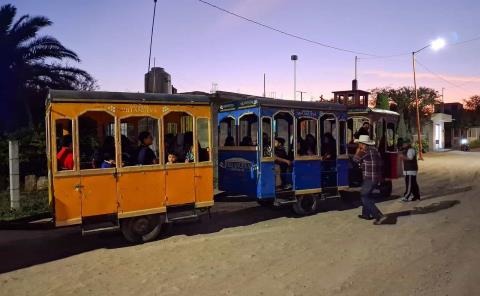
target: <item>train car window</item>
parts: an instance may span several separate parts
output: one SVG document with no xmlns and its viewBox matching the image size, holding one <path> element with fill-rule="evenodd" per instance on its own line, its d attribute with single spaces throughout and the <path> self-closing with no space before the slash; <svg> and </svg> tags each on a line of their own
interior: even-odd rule
<svg viewBox="0 0 480 296">
<path fill-rule="evenodd" d="M 262 117 L 262 156 L 265 157 L 273 157 L 272 140 L 272 125 L 271 118 L 264 117 L 263 119 Z"/>
<path fill-rule="evenodd" d="M 345 121 L 340 121 L 339 124 L 339 154 L 342 155 L 347 154 L 347 146 L 346 129 L 346 125 L 347 125 Z"/>
<path fill-rule="evenodd" d="M 219 147 L 230 146 L 236 146 L 237 141 L 237 137 L 235 119 L 231 117 L 227 117 L 220 121 L 219 130 L 219 135 L 218 139 L 219 143 Z"/>
<path fill-rule="evenodd" d="M 276 114 L 274 118 L 274 125 L 275 145 L 274 153 L 277 154 L 277 150 L 285 149 L 285 150 L 289 160 L 292 160 L 294 157 L 294 121 L 293 116 L 289 113 L 285 112 L 281 112 Z M 275 146 L 280 145 L 280 147 Z"/>
<path fill-rule="evenodd" d="M 120 123 L 121 141 L 120 140 L 122 167 L 138 165 L 151 165 L 159 163 L 159 139 L 158 120 L 154 118 L 148 117 L 135 116 L 121 119 Z"/>
<path fill-rule="evenodd" d="M 198 156 L 199 162 L 206 162 L 210 161 L 210 138 L 209 119 L 205 118 L 201 118 L 197 119 L 197 126 L 196 124 L 198 143 L 197 142 L 198 149 Z"/>
<path fill-rule="evenodd" d="M 336 159 L 337 155 L 337 143 L 336 145 L 337 137 L 337 132 L 336 117 L 332 114 L 324 114 L 320 119 L 320 124 L 321 146 L 321 155 L 324 160 L 332 160 Z"/>
<path fill-rule="evenodd" d="M 79 116 L 78 120 L 80 168 L 81 170 L 107 168 L 116 167 L 115 150 L 115 124 L 114 117 L 110 114 L 104 111 L 89 111 Z"/>
<path fill-rule="evenodd" d="M 387 151 L 392 152 L 396 151 L 396 147 L 395 130 L 395 124 L 393 123 L 388 123 L 387 126 Z"/>
<path fill-rule="evenodd" d="M 190 163 L 195 161 L 194 152 L 193 117 L 189 114 L 185 112 L 177 112 L 169 112 L 164 118 L 164 139 L 165 161 L 169 162 L 169 155 L 174 155 L 175 157 L 170 156 L 170 159 L 175 159 L 175 162 L 186 163 Z"/>
<path fill-rule="evenodd" d="M 74 170 L 74 148 L 72 134 L 72 120 L 68 119 L 59 119 L 55 121 L 56 152 L 57 166 L 57 171 L 70 171 Z"/>
<path fill-rule="evenodd" d="M 318 139 L 317 132 L 317 120 L 309 118 L 298 118 L 297 121 L 297 155 L 302 156 L 312 156 L 317 155 L 317 137 Z"/>
<path fill-rule="evenodd" d="M 239 120 L 239 136 L 240 141 L 239 146 L 258 146 L 258 117 L 254 114 L 248 114 L 242 116 Z"/>
</svg>

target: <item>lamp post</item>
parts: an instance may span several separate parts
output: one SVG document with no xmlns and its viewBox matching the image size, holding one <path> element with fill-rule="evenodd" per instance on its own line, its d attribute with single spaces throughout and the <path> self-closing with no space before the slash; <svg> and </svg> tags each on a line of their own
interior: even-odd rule
<svg viewBox="0 0 480 296">
<path fill-rule="evenodd" d="M 433 41 L 429 44 L 418 50 L 412 52 L 413 75 L 414 81 L 415 98 L 416 104 L 416 120 L 418 140 L 419 153 L 418 158 L 423 161 L 423 155 L 422 150 L 423 148 L 421 134 L 420 120 L 419 101 L 417 88 L 416 81 L 416 62 L 415 55 L 425 49 L 431 46 L 433 50 L 438 50 L 444 47 L 446 43 L 444 39 L 439 38 Z"/>
<path fill-rule="evenodd" d="M 298 56 L 296 55 L 291 55 L 291 60 L 293 61 L 294 67 L 294 100 L 296 100 L 296 92 L 297 94 L 296 87 L 296 61 L 298 60 Z"/>
</svg>

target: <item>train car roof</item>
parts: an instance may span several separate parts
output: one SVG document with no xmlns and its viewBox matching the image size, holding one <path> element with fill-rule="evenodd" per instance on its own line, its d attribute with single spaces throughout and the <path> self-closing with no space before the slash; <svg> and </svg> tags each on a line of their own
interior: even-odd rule
<svg viewBox="0 0 480 296">
<path fill-rule="evenodd" d="M 348 113 L 356 113 L 360 114 L 369 113 L 383 114 L 395 116 L 399 116 L 400 114 L 394 111 L 382 109 L 374 108 L 367 107 L 367 108 L 358 109 L 356 108 L 350 109 L 349 108 Z"/>
<path fill-rule="evenodd" d="M 83 91 L 61 90 L 56 90 L 50 89 L 47 98 L 47 102 L 59 102 L 82 103 L 88 102 L 93 103 L 97 102 L 100 103 L 104 102 L 121 103 L 150 103 L 152 104 L 156 103 L 171 104 L 191 104 L 210 105 L 210 99 L 207 95 L 189 94 L 170 94 L 148 93 L 111 92 L 103 91 Z"/>
<path fill-rule="evenodd" d="M 346 112 L 347 110 L 346 106 L 337 103 L 325 102 L 297 101 L 280 99 L 276 99 L 265 97 L 254 96 L 245 94 L 228 92 L 221 91 L 217 91 L 213 96 L 212 100 L 220 104 L 225 104 L 222 106 L 235 105 L 238 109 L 238 106 L 253 105 L 278 108 L 290 108 L 309 109 L 333 111 L 342 111 Z"/>
</svg>

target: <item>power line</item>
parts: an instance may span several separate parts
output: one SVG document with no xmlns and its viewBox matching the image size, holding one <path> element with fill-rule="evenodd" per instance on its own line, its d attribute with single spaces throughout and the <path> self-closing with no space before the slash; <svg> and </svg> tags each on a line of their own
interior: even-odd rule
<svg viewBox="0 0 480 296">
<path fill-rule="evenodd" d="M 417 64 L 418 64 L 425 70 L 436 77 L 450 85 L 451 85 L 466 92 L 475 93 L 475 91 L 469 89 L 463 88 L 463 87 L 452 82 L 446 79 L 440 75 L 436 73 L 431 70 L 417 59 L 416 60 Z"/>
<path fill-rule="evenodd" d="M 450 45 L 459 45 L 472 42 L 480 40 L 480 36 L 479 36 L 466 40 L 453 43 Z"/>
<path fill-rule="evenodd" d="M 284 35 L 304 41 L 317 45 L 339 51 L 368 56 L 377 57 L 378 55 L 347 49 L 342 48 L 324 43 L 313 40 L 294 34 L 281 30 L 271 26 L 252 19 L 246 17 L 233 12 L 213 4 L 203 0 L 197 0 L 204 4 L 226 13 L 236 17 L 268 29 Z"/>
</svg>

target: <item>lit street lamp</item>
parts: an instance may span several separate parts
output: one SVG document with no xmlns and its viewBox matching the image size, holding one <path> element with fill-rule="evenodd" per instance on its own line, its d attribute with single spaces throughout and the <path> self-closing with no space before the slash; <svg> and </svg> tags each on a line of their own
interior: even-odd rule
<svg viewBox="0 0 480 296">
<path fill-rule="evenodd" d="M 446 43 L 444 39 L 438 38 L 422 48 L 416 51 L 412 52 L 413 71 L 414 85 L 415 92 L 416 108 L 416 119 L 418 138 L 419 155 L 418 159 L 423 160 L 423 155 L 422 150 L 423 148 L 421 135 L 420 120 L 419 101 L 417 88 L 416 81 L 416 75 L 415 64 L 416 66 L 415 54 L 416 54 L 425 49 L 429 47 L 436 51 L 442 48 L 446 45 Z"/>
</svg>

